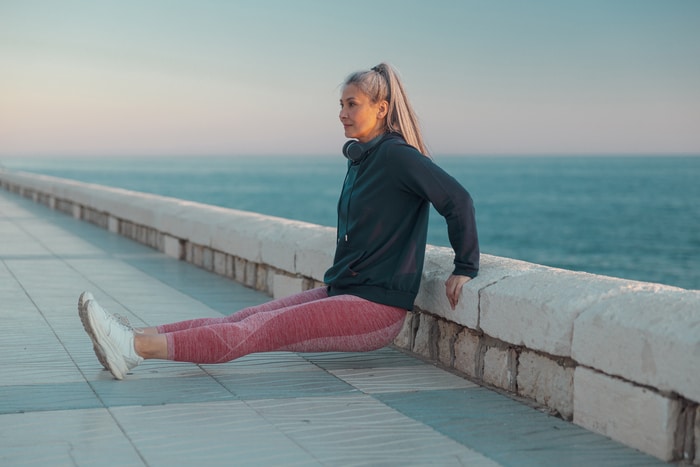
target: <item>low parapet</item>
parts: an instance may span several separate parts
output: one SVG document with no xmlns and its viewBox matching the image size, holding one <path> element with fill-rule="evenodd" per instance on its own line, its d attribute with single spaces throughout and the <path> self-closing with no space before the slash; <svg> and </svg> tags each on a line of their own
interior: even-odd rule
<svg viewBox="0 0 700 467">
<path fill-rule="evenodd" d="M 666 461 L 700 462 L 700 292 L 553 268 L 483 254 L 480 275 L 466 285 L 457 310 L 451 310 L 444 292 L 444 282 L 452 269 L 452 251 L 447 248 L 428 246 L 424 274 L 414 313 L 410 314 L 394 345 L 461 373 L 472 380 L 529 400 L 566 419 Z M 180 260 L 187 261 L 278 297 L 321 285 L 323 274 L 332 262 L 336 230 L 314 224 L 58 178 L 0 169 L 0 185 L 5 189 L 150 246 Z"/>
</svg>

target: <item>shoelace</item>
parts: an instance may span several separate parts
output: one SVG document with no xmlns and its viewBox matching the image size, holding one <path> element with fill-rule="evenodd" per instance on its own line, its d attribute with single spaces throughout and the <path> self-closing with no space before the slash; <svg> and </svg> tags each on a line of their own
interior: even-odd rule
<svg viewBox="0 0 700 467">
<path fill-rule="evenodd" d="M 135 328 L 129 321 L 128 317 L 125 316 L 120 314 L 115 313 L 110 315 L 116 320 L 116 322 L 119 324 L 132 332 L 137 333 L 143 333 L 142 329 Z"/>
</svg>

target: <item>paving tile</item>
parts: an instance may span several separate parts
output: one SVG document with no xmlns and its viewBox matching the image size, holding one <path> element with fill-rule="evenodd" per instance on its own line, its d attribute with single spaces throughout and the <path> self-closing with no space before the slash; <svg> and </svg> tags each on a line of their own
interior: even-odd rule
<svg viewBox="0 0 700 467">
<path fill-rule="evenodd" d="M 242 376 L 236 375 L 217 377 L 217 381 L 237 396 L 243 400 L 306 397 L 323 397 L 358 392 L 355 388 L 322 370 L 315 370 L 298 372 L 298 371 L 254 373 L 249 373 Z"/>
<path fill-rule="evenodd" d="M 243 402 L 239 401 L 184 404 L 171 406 L 135 407 L 121 407 L 112 409 L 112 413 L 126 432 L 149 466 L 197 465 L 208 466 L 256 465 L 313 466 L 323 465 L 309 453 Z"/>
<path fill-rule="evenodd" d="M 493 466 L 498 464 L 473 450 L 456 442 L 421 423 L 405 416 L 368 396 L 359 394 L 338 397 L 318 398 L 307 398 L 247 401 L 247 403 L 267 420 L 326 465 L 436 465 L 447 466 L 456 465 Z"/>
<path fill-rule="evenodd" d="M 146 465 L 127 437 L 106 409 L 81 410 L 76 410 L 3 415 L 0 424 L 0 465 L 7 466 L 66 467 L 79 465 L 101 467 L 107 465 L 130 467 L 142 467 Z"/>
<path fill-rule="evenodd" d="M 351 352 L 307 353 L 301 354 L 305 359 L 321 368 L 328 370 L 354 369 L 371 368 L 412 366 L 423 365 L 421 361 L 391 347 L 386 347 L 381 349 L 369 352 Z"/>
<path fill-rule="evenodd" d="M 462 444 L 478 447 L 480 452 L 504 466 L 617 466 L 641 466 L 664 465 L 661 461 L 616 443 L 609 439 L 562 420 L 536 410 L 491 390 L 477 387 L 469 389 L 378 394 L 373 397 L 410 418 L 420 421 Z"/>
<path fill-rule="evenodd" d="M 93 381 L 89 382 L 91 386 L 107 407 L 128 406 L 143 406 L 229 400 L 237 399 L 235 395 L 205 373 L 195 376 L 186 376 L 151 378 L 128 377 L 121 381 L 117 381 L 111 378 Z"/>
<path fill-rule="evenodd" d="M 275 372 L 288 372 L 317 371 L 318 367 L 309 362 L 299 354 L 288 352 L 269 352 L 246 355 L 234 361 L 222 364 L 200 365 L 201 368 L 209 374 L 217 378 L 224 376 L 228 376 L 241 378 L 245 378 L 247 374 L 253 374 Z"/>
<path fill-rule="evenodd" d="M 86 382 L 75 382 L 71 383 L 56 383 L 25 385 L 0 385 L 0 414 L 64 410 L 103 407 L 103 405 Z M 4 416 L 0 425 L 6 423 Z"/>
<path fill-rule="evenodd" d="M 346 369 L 329 370 L 334 375 L 365 393 L 370 394 L 423 391 L 430 390 L 466 388 L 478 387 L 476 384 L 428 364 L 389 368 Z"/>
</svg>

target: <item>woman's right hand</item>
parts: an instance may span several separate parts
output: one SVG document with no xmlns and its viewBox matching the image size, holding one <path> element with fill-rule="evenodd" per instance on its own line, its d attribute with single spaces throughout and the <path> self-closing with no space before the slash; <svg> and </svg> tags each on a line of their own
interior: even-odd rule
<svg viewBox="0 0 700 467">
<path fill-rule="evenodd" d="M 463 287 L 463 285 L 471 280 L 471 277 L 467 276 L 457 275 L 452 274 L 445 283 L 446 287 L 446 294 L 451 306 L 452 310 L 454 310 L 459 301 Z"/>
</svg>

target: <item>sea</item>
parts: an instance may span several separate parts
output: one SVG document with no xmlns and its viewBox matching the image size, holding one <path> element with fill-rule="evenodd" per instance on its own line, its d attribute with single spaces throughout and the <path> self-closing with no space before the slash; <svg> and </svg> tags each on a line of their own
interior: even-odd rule
<svg viewBox="0 0 700 467">
<path fill-rule="evenodd" d="M 464 185 L 474 198 L 482 252 L 565 269 L 670 285 L 688 289 L 700 289 L 700 156 L 470 156 L 434 156 L 434 161 Z M 337 201 L 346 170 L 346 161 L 338 155 L 318 156 L 284 156 L 35 157 L 2 157 L 0 164 L 8 169 L 26 171 L 151 193 L 335 227 Z M 449 246 L 444 219 L 432 209 L 429 228 L 429 244 Z"/>
</svg>

